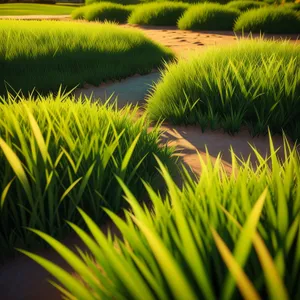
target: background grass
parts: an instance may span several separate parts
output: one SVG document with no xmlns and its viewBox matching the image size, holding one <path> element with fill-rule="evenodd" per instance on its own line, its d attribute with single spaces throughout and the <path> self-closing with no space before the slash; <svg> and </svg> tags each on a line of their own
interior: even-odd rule
<svg viewBox="0 0 300 300">
<path fill-rule="evenodd" d="M 169 65 L 163 75 L 162 81 L 156 85 L 152 94 L 148 100 L 148 111 L 151 118 L 156 120 L 161 118 L 175 124 L 199 124 L 204 131 L 207 127 L 216 128 L 223 128 L 226 132 L 233 133 L 239 131 L 240 127 L 246 125 L 253 135 L 266 133 L 268 125 L 273 133 L 281 133 L 282 129 L 294 139 L 300 138 L 300 77 L 299 61 L 300 57 L 300 46 L 288 42 L 254 41 L 241 41 L 235 45 L 227 48 L 219 48 L 200 55 L 196 55 L 187 62 L 183 60 L 177 64 Z"/>
<path fill-rule="evenodd" d="M 85 19 L 89 21 L 108 21 L 120 23 L 126 23 L 129 16 L 132 11 L 132 9 L 126 7 L 120 4 L 116 4 L 108 2 L 101 3 L 95 4 L 84 6 L 86 7 L 81 7 L 76 10 L 72 12 L 72 19 Z"/>
<path fill-rule="evenodd" d="M 174 58 L 172 51 L 165 47 L 161 46 L 147 38 L 137 30 L 120 28 L 116 25 L 108 24 L 95 24 L 63 22 L 35 21 L 0 21 L 0 96 L 6 93 L 4 81 L 6 81 L 16 90 L 22 89 L 25 94 L 35 88 L 40 92 L 56 91 L 61 84 L 65 87 L 72 88 L 78 84 L 90 83 L 96 85 L 104 81 L 120 79 L 137 73 L 144 74 L 149 72 L 154 68 L 162 65 L 163 60 L 168 60 Z"/>
<path fill-rule="evenodd" d="M 84 299 L 93 299 L 97 297 L 104 299 L 192 299 L 298 299 L 300 292 L 299 280 L 300 268 L 299 254 L 300 246 L 299 226 L 300 204 L 300 157 L 298 152 L 285 144 L 286 155 L 282 163 L 276 158 L 276 152 L 271 143 L 270 150 L 271 155 L 265 159 L 256 152 L 257 157 L 260 162 L 256 169 L 247 162 L 239 166 L 233 153 L 233 174 L 227 174 L 218 157 L 215 164 L 207 157 L 207 162 L 201 159 L 202 172 L 199 180 L 194 181 L 190 176 L 186 175 L 183 188 L 178 188 L 165 168 L 161 164 L 160 169 L 168 188 L 167 196 L 163 197 L 155 192 L 148 183 L 146 185 L 152 204 L 150 208 L 140 205 L 127 187 L 122 184 L 131 208 L 126 214 L 125 221 L 107 210 L 107 212 L 122 233 L 122 238 L 107 238 L 81 209 L 80 213 L 89 227 L 88 235 L 75 224 L 69 224 L 90 249 L 90 253 L 76 252 L 67 252 L 63 245 L 55 245 L 54 240 L 40 232 L 34 232 L 48 243 L 63 256 L 79 276 L 67 276 L 61 269 L 56 269 L 40 257 L 28 252 L 22 251 L 43 266 L 59 280 L 60 291 L 66 295 Z"/>
<path fill-rule="evenodd" d="M 181 16 L 186 10 L 189 6 L 189 4 L 180 2 L 155 2 L 151 3 L 140 5 L 135 9 L 133 11 L 128 20 L 128 23 L 133 24 L 146 25 L 169 26 L 176 25 L 178 20 Z"/>
<path fill-rule="evenodd" d="M 140 0 L 111 0 L 108 2 L 115 3 L 125 5 L 140 4 Z M 85 0 L 85 4 L 88 5 L 96 3 L 107 2 L 107 0 Z"/>
<path fill-rule="evenodd" d="M 282 7 L 266 7 L 258 9 L 249 11 L 242 14 L 236 22 L 234 27 L 234 31 L 256 32 L 269 33 L 286 33 L 284 34 L 293 33 L 300 33 L 300 16 L 293 10 Z"/>
<path fill-rule="evenodd" d="M 232 8 L 237 9 L 241 11 L 245 11 L 250 9 L 259 8 L 265 6 L 269 5 L 268 4 L 264 2 L 260 1 L 250 1 L 244 0 L 246 1 L 234 1 L 228 2 L 226 6 Z"/>
<path fill-rule="evenodd" d="M 196 5 L 189 8 L 178 21 L 178 28 L 184 30 L 232 30 L 235 21 L 240 13 L 238 10 L 227 7 L 219 4 L 211 3 L 206 3 L 204 4 Z"/>
<path fill-rule="evenodd" d="M 35 237 L 27 233 L 25 227 L 30 226 L 40 229 L 58 238 L 64 237 L 69 231 L 63 220 L 67 219 L 79 222 L 76 204 L 85 208 L 96 222 L 102 223 L 105 219 L 101 206 L 107 207 L 117 212 L 124 204 L 115 176 L 123 177 L 136 194 L 145 195 L 139 179 L 150 180 L 155 186 L 160 187 L 154 154 L 158 155 L 172 167 L 171 150 L 159 146 L 159 133 L 157 127 L 150 133 L 146 133 L 149 124 L 145 117 L 136 118 L 136 110 L 128 107 L 118 111 L 113 107 L 101 106 L 79 98 L 76 103 L 74 98 L 59 95 L 55 97 L 51 95 L 44 98 L 30 99 L 0 99 L 0 239 L 1 243 L 0 258 L 13 254 L 16 246 L 35 248 L 40 246 Z"/>
<path fill-rule="evenodd" d="M 11 3 L 9 4 L 1 4 L 0 7 L 0 16 L 27 15 L 69 15 L 76 7 L 71 6 L 55 5 L 40 4 L 24 3 Z"/>
</svg>

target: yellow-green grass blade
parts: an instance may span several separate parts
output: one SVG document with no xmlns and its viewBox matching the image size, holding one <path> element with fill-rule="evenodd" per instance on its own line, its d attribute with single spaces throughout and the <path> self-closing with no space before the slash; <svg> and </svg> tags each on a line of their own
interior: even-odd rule
<svg viewBox="0 0 300 300">
<path fill-rule="evenodd" d="M 17 155 L 14 152 L 0 136 L 0 148 L 2 148 L 4 154 L 9 163 L 22 185 L 29 200 L 30 201 L 32 202 L 32 192 L 25 172 L 21 162 Z"/>
<path fill-rule="evenodd" d="M 132 267 L 127 261 L 117 254 L 116 250 L 110 245 L 102 231 L 99 228 L 85 212 L 78 207 L 79 214 L 80 213 L 92 234 L 99 245 L 103 250 L 112 267 L 116 270 L 118 270 L 118 275 L 119 277 L 130 291 L 135 299 L 139 299 L 152 300 L 154 299 L 153 295 L 151 291 L 145 283 L 141 276 Z"/>
<path fill-rule="evenodd" d="M 255 289 L 253 285 L 238 263 L 234 258 L 230 251 L 224 242 L 218 234 L 213 228 L 212 230 L 212 234 L 215 241 L 217 247 L 224 261 L 235 280 L 240 291 L 242 295 L 245 300 L 259 300 L 261 299 L 259 295 Z"/>
<path fill-rule="evenodd" d="M 238 264 L 243 267 L 247 259 L 251 249 L 252 242 L 261 213 L 268 191 L 267 187 L 257 201 L 254 206 L 242 230 L 239 238 L 235 246 L 233 253 L 235 259 Z M 222 295 L 222 299 L 226 300 L 231 299 L 233 294 L 235 285 L 233 277 L 230 274 L 225 281 Z"/>
<path fill-rule="evenodd" d="M 0 207 L 2 210 L 6 197 L 11 185 L 13 182 L 15 178 L 15 176 L 5 187 L 2 192 L 0 200 Z"/>
<path fill-rule="evenodd" d="M 26 255 L 38 263 L 56 278 L 63 284 L 64 284 L 70 292 L 71 290 L 73 294 L 76 295 L 76 298 L 89 300 L 93 300 L 95 299 L 87 289 L 77 280 L 71 275 L 67 272 L 50 261 L 39 256 L 29 252 L 21 249 L 17 249 L 17 250 Z"/>
<path fill-rule="evenodd" d="M 163 272 L 175 298 L 178 299 L 194 300 L 199 299 L 195 293 L 183 273 L 180 267 L 174 258 L 165 246 L 163 242 L 157 235 L 154 231 L 152 231 L 146 226 L 136 218 L 132 216 L 133 219 L 145 236 Z"/>
<path fill-rule="evenodd" d="M 264 242 L 260 236 L 256 231 L 253 237 L 253 244 L 256 251 L 259 259 L 262 266 L 263 271 L 267 281 L 268 292 L 270 296 L 270 299 L 289 299 L 285 286 L 281 278 L 274 262 Z M 228 211 L 221 207 L 223 211 L 232 222 L 242 231 L 243 228 L 237 221 Z"/>
</svg>

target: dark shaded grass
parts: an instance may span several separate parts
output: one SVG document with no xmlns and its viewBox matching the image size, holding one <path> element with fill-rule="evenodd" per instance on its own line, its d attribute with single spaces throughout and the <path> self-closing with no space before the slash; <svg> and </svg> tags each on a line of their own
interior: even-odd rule
<svg viewBox="0 0 300 300">
<path fill-rule="evenodd" d="M 4 95 L 6 91 L 5 81 L 16 90 L 21 89 L 24 94 L 30 93 L 34 87 L 41 93 L 46 93 L 50 91 L 56 91 L 60 85 L 69 89 L 77 85 L 81 86 L 85 83 L 97 85 L 104 81 L 121 79 L 137 73 L 144 74 L 149 73 L 154 68 L 161 66 L 163 62 L 174 58 L 174 54 L 168 48 L 161 46 L 147 38 L 137 30 L 131 29 L 122 29 L 115 25 L 109 24 L 76 24 L 68 22 L 30 21 L 0 21 L 0 95 Z"/>
</svg>

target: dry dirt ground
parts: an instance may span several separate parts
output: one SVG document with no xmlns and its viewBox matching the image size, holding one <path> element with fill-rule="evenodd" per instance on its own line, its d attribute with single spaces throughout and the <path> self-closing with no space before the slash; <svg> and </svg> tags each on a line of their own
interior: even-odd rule
<svg viewBox="0 0 300 300">
<path fill-rule="evenodd" d="M 171 126 L 164 124 L 163 144 L 176 145 L 182 160 L 187 165 L 197 174 L 201 174 L 201 170 L 197 153 L 205 157 L 205 147 L 207 147 L 213 161 L 221 151 L 223 161 L 229 173 L 231 169 L 231 158 L 229 150 L 231 146 L 240 157 L 247 157 L 252 152 L 252 163 L 256 161 L 249 143 L 255 146 L 264 157 L 269 151 L 268 137 L 264 136 L 252 138 L 246 129 L 235 136 L 231 136 L 220 131 L 207 131 L 203 134 L 198 127 Z M 0 298 L 6 300 L 52 300 L 61 299 L 59 292 L 46 281 L 49 277 L 48 272 L 26 257 L 21 256 L 16 259 L 8 262 L 0 268 Z M 187 59 L 193 51 L 204 51 L 214 46 L 233 45 L 239 38 L 230 32 L 200 32 L 180 31 L 173 27 L 156 28 L 150 27 L 139 27 L 147 36 L 171 48 L 181 57 Z M 137 75 L 121 82 L 108 84 L 97 87 L 88 86 L 76 91 L 76 95 L 83 93 L 89 94 L 92 90 L 96 96 L 102 98 L 115 91 L 123 101 L 121 106 L 129 102 L 143 102 L 149 90 L 149 84 L 159 81 L 159 73 L 155 72 L 144 77 Z M 72 271 L 68 265 L 52 250 L 43 250 L 38 253 L 60 265 L 68 271 Z M 71 236 L 63 242 L 69 246 L 76 244 L 84 248 L 78 238 Z M 118 233 L 114 226 L 109 222 L 102 227 L 105 232 L 109 227 L 113 232 Z M 282 138 L 276 135 L 274 142 L 276 148 L 282 145 Z M 294 43 L 300 43 L 296 36 L 287 36 Z M 41 16 L 34 16 L 33 19 L 39 19 Z M 121 25 L 125 28 L 133 26 Z M 65 20 L 65 15 L 59 17 Z M 284 155 L 281 150 L 278 155 Z M 286 38 L 277 36 L 276 39 Z M 48 15 L 48 19 L 54 18 Z"/>
</svg>

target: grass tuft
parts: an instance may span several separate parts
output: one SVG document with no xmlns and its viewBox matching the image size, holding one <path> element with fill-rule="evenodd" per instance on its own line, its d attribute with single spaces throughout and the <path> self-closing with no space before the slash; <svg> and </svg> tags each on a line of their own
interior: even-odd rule
<svg viewBox="0 0 300 300">
<path fill-rule="evenodd" d="M 72 16 L 75 19 L 85 19 L 89 21 L 98 21 L 102 22 L 107 21 L 118 23 L 126 23 L 129 16 L 132 10 L 125 6 L 120 4 L 116 4 L 108 2 L 99 3 L 78 8 L 77 10 L 73 11 Z"/>
<path fill-rule="evenodd" d="M 239 10 L 234 9 L 220 4 L 212 3 L 203 3 L 205 4 L 194 5 L 189 8 L 178 21 L 178 28 L 184 30 L 232 30 L 235 21 L 240 14 Z"/>
<path fill-rule="evenodd" d="M 144 74 L 149 73 L 154 68 L 162 66 L 163 61 L 173 59 L 174 55 L 171 50 L 152 41 L 139 31 L 135 29 L 125 29 L 113 24 L 101 24 L 43 21 L 0 21 L 0 95 L 4 95 L 9 84 L 17 92 L 20 88 L 24 94 L 30 93 L 34 88 L 41 93 L 55 92 L 61 85 L 70 89 L 77 85 L 89 84 L 98 85 L 102 82 L 110 80 L 118 80 L 137 73 Z"/>
<path fill-rule="evenodd" d="M 237 9 L 240 11 L 246 11 L 251 9 L 260 8 L 268 5 L 267 3 L 259 1 L 250 1 L 246 0 L 244 1 L 238 0 L 240 1 L 234 1 L 228 2 L 226 6 L 232 8 Z"/>
<path fill-rule="evenodd" d="M 200 55 L 196 55 L 187 62 L 183 60 L 177 64 L 169 65 L 163 75 L 162 79 L 154 88 L 147 105 L 150 116 L 153 120 L 163 119 L 174 124 L 199 124 L 203 130 L 210 127 L 211 129 L 222 128 L 227 132 L 232 133 L 238 132 L 242 126 L 247 126 L 253 135 L 266 134 L 268 126 L 275 133 L 281 133 L 282 129 L 295 140 L 300 138 L 300 125 L 298 116 L 300 115 L 300 71 L 299 67 L 300 51 L 300 46 L 287 41 L 283 42 L 256 40 L 240 41 L 235 46 L 216 49 Z"/>
<path fill-rule="evenodd" d="M 256 33 L 256 32 L 280 34 L 288 34 L 299 33 L 300 23 L 300 17 L 297 12 L 287 8 L 281 7 L 267 7 L 248 11 L 242 14 L 238 19 L 235 24 L 234 29 L 236 32 L 240 31 Z"/>
<path fill-rule="evenodd" d="M 128 23 L 133 24 L 145 25 L 168 26 L 175 26 L 178 20 L 182 15 L 188 8 L 190 4 L 179 2 L 154 2 L 141 5 L 134 9 L 128 20 Z"/>
<path fill-rule="evenodd" d="M 121 188 L 117 184 L 116 176 L 125 181 L 137 196 L 145 194 L 139 179 L 149 180 L 159 188 L 156 164 L 153 154 L 158 156 L 172 167 L 172 150 L 158 146 L 160 135 L 157 127 L 150 133 L 146 132 L 149 123 L 144 116 L 136 120 L 137 108 L 127 107 L 119 111 L 108 104 L 101 106 L 86 99 L 77 100 L 67 95 L 59 94 L 55 97 L 52 95 L 35 99 L 23 99 L 16 98 L 0 99 L 0 220 L 1 259 L 14 253 L 13 247 L 23 247 L 34 249 L 41 246 L 30 232 L 27 232 L 26 227 L 32 227 L 43 231 L 56 238 L 63 238 L 69 231 L 64 223 L 66 219 L 79 224 L 80 219 L 75 206 L 83 207 L 97 223 L 102 223 L 105 218 L 101 207 L 106 207 L 117 212 L 124 205 Z"/>
</svg>

